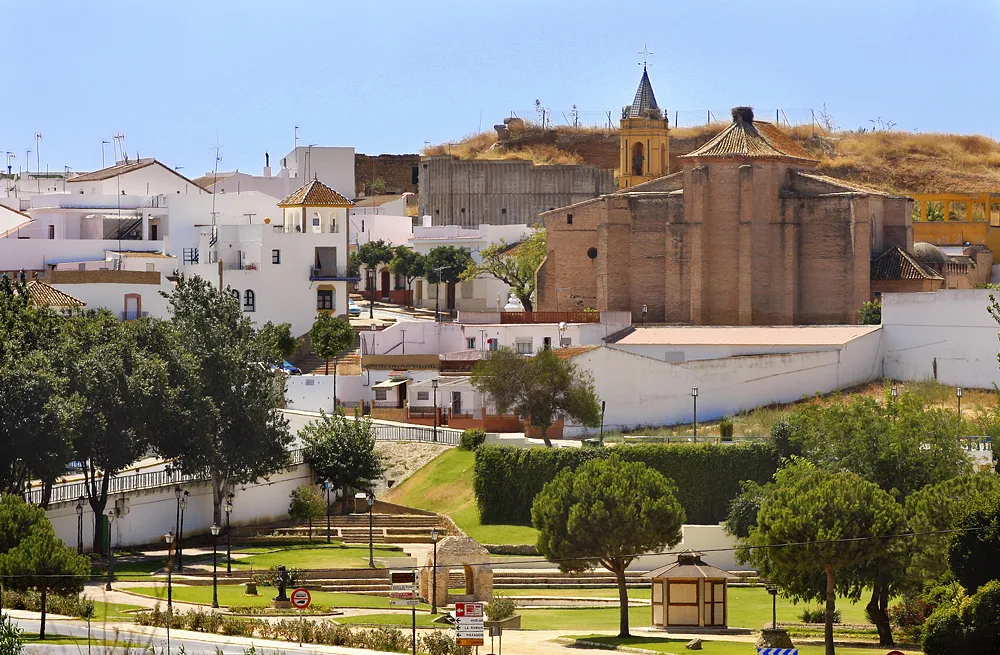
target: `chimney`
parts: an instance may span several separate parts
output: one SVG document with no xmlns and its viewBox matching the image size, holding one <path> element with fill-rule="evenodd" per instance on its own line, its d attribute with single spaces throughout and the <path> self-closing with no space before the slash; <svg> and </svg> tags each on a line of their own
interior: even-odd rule
<svg viewBox="0 0 1000 655">
<path fill-rule="evenodd" d="M 269 162 L 269 153 L 265 152 L 265 165 L 263 171 L 263 175 L 266 179 L 271 177 L 271 170 Z"/>
</svg>

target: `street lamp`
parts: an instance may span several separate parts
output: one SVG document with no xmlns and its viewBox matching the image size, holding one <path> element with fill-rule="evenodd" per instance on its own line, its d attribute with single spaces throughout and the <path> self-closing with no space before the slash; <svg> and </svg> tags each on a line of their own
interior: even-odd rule
<svg viewBox="0 0 1000 655">
<path fill-rule="evenodd" d="M 323 482 L 323 488 L 326 493 L 326 508 L 327 530 L 327 543 L 330 544 L 331 540 L 330 497 L 331 485 L 328 479 Z"/>
<path fill-rule="evenodd" d="M 80 496 L 76 505 L 76 511 L 78 518 L 78 554 L 83 554 L 83 529 L 84 497 Z"/>
<path fill-rule="evenodd" d="M 368 507 L 369 521 L 369 568 L 374 569 L 375 567 L 373 556 L 373 513 L 372 513 L 375 497 L 372 491 L 368 491 L 366 494 L 366 499 Z"/>
<path fill-rule="evenodd" d="M 181 496 L 179 501 L 180 515 L 177 538 L 176 554 L 177 556 L 177 565 L 178 571 L 181 571 L 183 566 L 182 561 L 183 528 L 184 526 L 184 515 L 189 492 L 185 490 Z"/>
<path fill-rule="evenodd" d="M 431 382 L 433 391 L 433 404 L 434 406 L 433 410 L 434 414 L 433 441 L 435 444 L 438 440 L 438 434 L 437 430 L 438 426 L 438 405 L 437 401 L 438 379 L 434 377 Z"/>
<path fill-rule="evenodd" d="M 171 549 L 170 547 L 174 540 L 174 533 L 169 531 L 163 536 L 168 547 L 167 556 L 168 589 L 167 606 L 167 619 L 166 623 L 167 637 L 167 655 L 170 655 L 170 627 L 172 619 L 172 568 Z"/>
<path fill-rule="evenodd" d="M 436 527 L 431 529 L 431 536 L 433 544 L 433 559 L 432 582 L 432 607 L 431 614 L 437 614 L 438 612 L 436 603 L 437 575 L 437 545 L 440 534 Z"/>
<path fill-rule="evenodd" d="M 772 596 L 772 630 L 776 630 L 776 599 L 778 592 L 778 586 L 770 584 L 766 586 L 767 593 Z"/>
<path fill-rule="evenodd" d="M 217 569 L 218 536 L 220 532 L 220 528 L 217 524 L 213 524 L 210 529 L 213 539 L 213 594 L 212 607 L 216 609 L 219 608 L 218 598 Z"/>
<path fill-rule="evenodd" d="M 961 386 L 956 388 L 956 394 L 958 406 L 958 418 L 961 419 L 961 401 L 963 393 L 963 390 Z"/>
<path fill-rule="evenodd" d="M 114 508 L 107 508 L 104 513 L 108 520 L 108 561 L 107 580 L 105 590 L 112 591 L 112 582 L 114 575 L 113 571 L 114 567 L 113 538 L 113 523 L 116 517 Z"/>
<path fill-rule="evenodd" d="M 697 442 L 697 409 L 698 387 L 692 387 L 691 392 L 693 403 L 693 431 L 694 441 Z"/>
<path fill-rule="evenodd" d="M 435 302 L 435 321 L 440 324 L 439 300 L 441 280 L 440 272 L 452 268 L 451 264 L 433 269 L 432 270 L 436 275 L 436 281 L 435 285 L 436 289 Z"/>
<path fill-rule="evenodd" d="M 647 305 L 643 304 L 641 308 L 641 325 L 644 326 L 644 323 L 645 317 L 647 313 Z"/>
<path fill-rule="evenodd" d="M 182 488 L 178 485 L 175 485 L 174 493 L 176 500 L 175 527 L 171 539 L 173 540 L 175 536 L 180 534 L 180 523 L 181 501 L 183 494 Z M 175 549 L 175 553 L 177 557 L 178 570 L 180 568 L 179 549 L 179 539 L 178 541 L 178 545 Z M 172 473 L 174 469 L 170 469 Z"/>
<path fill-rule="evenodd" d="M 223 507 L 225 512 L 226 520 L 226 532 L 227 542 L 226 546 L 227 568 L 227 577 L 231 577 L 231 531 L 230 516 L 233 510 L 233 504 L 234 494 L 230 492 L 227 496 Z"/>
</svg>

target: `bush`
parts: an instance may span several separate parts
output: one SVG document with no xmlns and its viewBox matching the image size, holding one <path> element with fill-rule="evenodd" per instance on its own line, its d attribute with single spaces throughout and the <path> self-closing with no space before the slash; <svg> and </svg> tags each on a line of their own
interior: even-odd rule
<svg viewBox="0 0 1000 655">
<path fill-rule="evenodd" d="M 252 581 L 259 586 L 277 587 L 277 581 L 278 571 L 277 566 L 273 566 L 266 571 L 258 572 L 253 573 Z M 303 571 L 296 568 L 289 567 L 285 569 L 288 577 L 288 587 L 296 587 L 303 579 Z"/>
<path fill-rule="evenodd" d="M 429 633 L 422 638 L 419 643 L 420 649 L 426 652 L 430 655 L 469 655 L 471 652 L 471 647 L 459 647 L 454 639 L 445 632 L 440 630 L 436 630 Z"/>
<path fill-rule="evenodd" d="M 678 497 L 685 510 L 687 522 L 695 524 L 717 524 L 726 518 L 730 503 L 740 492 L 740 483 L 747 479 L 763 484 L 770 480 L 777 469 L 778 459 L 774 447 L 763 442 L 733 445 L 705 444 L 631 445 L 618 446 L 612 450 L 625 461 L 641 461 L 674 481 L 678 488 Z M 484 524 L 508 523 L 531 525 L 531 504 L 543 486 L 564 468 L 574 469 L 590 459 L 609 456 L 609 449 L 523 449 L 491 445 L 484 445 L 476 450 L 475 489 L 481 520 Z"/>
<path fill-rule="evenodd" d="M 800 615 L 800 620 L 804 623 L 825 623 L 825 608 L 804 608 Z M 836 624 L 842 623 L 841 622 L 842 617 L 841 610 L 837 609 L 834 614 L 833 621 Z"/>
<path fill-rule="evenodd" d="M 487 618 L 491 621 L 500 621 L 511 617 L 515 615 L 517 607 L 515 600 L 511 597 L 498 594 L 494 594 L 493 598 L 486 606 L 485 611 Z"/>
<path fill-rule="evenodd" d="M 484 444 L 486 439 L 486 432 L 481 429 L 468 429 L 463 432 L 460 438 L 459 447 L 460 450 L 473 451 L 477 450 L 480 446 Z"/>
<path fill-rule="evenodd" d="M 926 655 L 947 655 L 963 651 L 966 638 L 965 629 L 962 621 L 954 607 L 947 606 L 938 609 L 930 616 L 924 626 L 922 648 Z"/>
<path fill-rule="evenodd" d="M 51 592 L 47 594 L 46 607 L 48 613 L 74 617 L 85 618 L 94 614 L 94 601 L 86 598 L 81 595 L 58 595 Z M 4 608 L 9 609 L 37 612 L 41 612 L 41 596 L 39 592 L 32 590 L 22 591 L 4 590 L 2 599 Z"/>
<path fill-rule="evenodd" d="M 920 643 L 923 636 L 923 626 L 931 614 L 933 609 L 922 596 L 905 596 L 902 600 L 889 608 L 889 617 L 892 624 L 896 626 L 903 640 L 908 643 Z"/>
<path fill-rule="evenodd" d="M 720 435 L 723 441 L 727 441 L 732 439 L 734 430 L 734 425 L 732 420 L 729 416 L 721 418 L 719 425 Z"/>
<path fill-rule="evenodd" d="M 24 649 L 24 642 L 23 631 L 12 620 L 7 614 L 0 614 L 0 655 L 21 655 Z"/>
</svg>

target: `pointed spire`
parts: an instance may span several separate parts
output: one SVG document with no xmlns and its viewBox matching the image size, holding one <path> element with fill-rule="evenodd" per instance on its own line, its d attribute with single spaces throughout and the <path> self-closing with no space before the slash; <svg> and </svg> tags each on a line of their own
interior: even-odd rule
<svg viewBox="0 0 1000 655">
<path fill-rule="evenodd" d="M 647 71 L 646 67 L 644 64 L 643 72 L 634 100 L 631 106 L 628 110 L 628 117 L 639 117 L 643 118 L 654 117 L 659 117 L 662 115 L 660 109 L 657 104 Z"/>
</svg>

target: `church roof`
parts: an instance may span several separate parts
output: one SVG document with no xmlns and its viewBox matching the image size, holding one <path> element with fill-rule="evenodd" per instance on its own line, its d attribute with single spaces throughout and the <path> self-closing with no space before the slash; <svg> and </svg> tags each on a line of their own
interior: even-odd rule
<svg viewBox="0 0 1000 655">
<path fill-rule="evenodd" d="M 317 206 L 350 207 L 354 205 L 352 201 L 346 198 L 333 189 L 314 178 L 314 179 L 285 198 L 278 203 L 278 207 L 297 206 L 306 206 L 310 207 Z"/>
<path fill-rule="evenodd" d="M 688 158 L 779 159 L 788 159 L 812 162 L 816 161 L 811 155 L 788 137 L 772 123 L 753 121 L 753 110 L 749 107 L 737 107 L 732 110 L 733 122 L 719 134 L 699 148 L 681 157 Z"/>
<path fill-rule="evenodd" d="M 943 279 L 941 275 L 920 262 L 915 257 L 898 247 L 893 247 L 882 254 L 871 262 L 870 277 L 871 281 L 884 280 L 900 280 Z"/>
<path fill-rule="evenodd" d="M 651 110 L 659 115 L 660 109 L 657 104 L 655 97 L 645 66 L 644 67 L 643 73 L 632 104 L 629 108 L 628 113 L 628 117 L 633 118 L 639 117 L 640 118 L 648 117 Z"/>
</svg>

